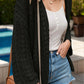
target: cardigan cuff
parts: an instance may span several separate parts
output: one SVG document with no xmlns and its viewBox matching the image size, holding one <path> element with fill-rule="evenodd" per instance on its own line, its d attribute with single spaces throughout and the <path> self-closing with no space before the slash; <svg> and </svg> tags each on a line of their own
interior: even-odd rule
<svg viewBox="0 0 84 84">
<path fill-rule="evenodd" d="M 67 39 L 64 41 L 69 40 L 70 42 L 70 46 L 71 44 L 71 39 Z"/>
</svg>

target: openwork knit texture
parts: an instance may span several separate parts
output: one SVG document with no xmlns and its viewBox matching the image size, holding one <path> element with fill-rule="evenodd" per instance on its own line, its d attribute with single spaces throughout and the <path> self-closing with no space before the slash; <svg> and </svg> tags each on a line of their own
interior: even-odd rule
<svg viewBox="0 0 84 84">
<path fill-rule="evenodd" d="M 37 31 L 37 5 L 36 0 L 32 0 L 32 2 L 30 6 L 28 0 L 16 0 L 14 15 L 14 27 L 12 41 L 12 64 L 14 80 L 16 84 L 37 84 L 37 83 L 39 80 L 39 69 L 38 52 L 38 48 Z M 41 30 L 40 28 L 41 36 L 41 62 L 42 84 L 48 84 L 48 80 L 49 66 L 49 26 L 46 12 L 42 2 L 41 0 L 40 5 L 40 22 Z M 71 0 L 65 0 L 66 4 L 66 16 L 69 23 L 69 18 L 71 7 Z M 70 47 L 67 55 L 72 71 L 74 71 L 74 68 L 71 60 L 69 56 L 72 54 L 72 49 L 70 45 Z M 70 27 L 68 26 L 65 38 L 66 39 L 64 40 L 69 39 L 71 43 Z"/>
</svg>

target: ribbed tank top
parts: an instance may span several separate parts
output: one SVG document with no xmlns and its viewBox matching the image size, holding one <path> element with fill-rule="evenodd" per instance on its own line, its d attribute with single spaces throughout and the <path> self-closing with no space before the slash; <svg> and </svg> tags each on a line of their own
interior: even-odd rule
<svg viewBox="0 0 84 84">
<path fill-rule="evenodd" d="M 46 10 L 48 18 L 49 24 L 49 51 L 57 50 L 59 46 L 61 43 L 61 37 L 64 32 L 67 28 L 68 24 L 65 16 L 65 13 L 64 8 L 62 3 L 62 6 L 58 11 L 54 12 L 47 9 Z"/>
</svg>

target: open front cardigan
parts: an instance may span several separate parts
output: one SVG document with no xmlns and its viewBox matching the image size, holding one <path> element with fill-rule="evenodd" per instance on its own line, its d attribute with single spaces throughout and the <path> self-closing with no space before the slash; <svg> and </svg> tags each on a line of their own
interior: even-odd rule
<svg viewBox="0 0 84 84">
<path fill-rule="evenodd" d="M 14 25 L 12 41 L 12 63 L 13 73 L 15 84 L 37 84 L 37 83 L 39 80 L 39 70 L 38 47 L 38 38 L 37 33 L 38 35 L 37 28 L 37 4 L 36 0 L 32 0 L 31 6 L 29 3 L 29 0 L 16 0 L 15 8 L 14 13 Z M 41 0 L 39 4 L 40 8 L 40 24 L 41 30 L 40 28 L 41 46 L 41 68 L 42 80 L 42 84 L 48 84 L 48 80 L 49 66 L 49 25 L 47 16 L 45 8 L 43 4 L 42 0 Z M 70 25 L 69 26 L 70 19 L 69 15 L 70 16 L 72 0 L 65 0 L 66 16 L 68 22 L 68 26 L 66 32 L 63 42 L 67 39 L 71 42 Z M 72 62 L 70 58 L 70 57 L 73 53 L 72 51 L 72 47 L 70 44 L 70 47 L 68 51 L 66 56 L 67 56 L 70 66 L 72 71 L 74 71 L 74 67 Z"/>
</svg>

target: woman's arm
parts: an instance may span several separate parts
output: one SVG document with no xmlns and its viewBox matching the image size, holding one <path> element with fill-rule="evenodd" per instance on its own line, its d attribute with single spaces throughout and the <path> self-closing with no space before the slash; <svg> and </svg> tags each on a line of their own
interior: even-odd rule
<svg viewBox="0 0 84 84">
<path fill-rule="evenodd" d="M 13 31 L 12 44 L 12 63 L 13 73 L 15 84 L 37 84 L 38 80 L 39 81 L 37 73 L 34 71 L 33 62 L 31 53 L 30 48 L 31 44 L 30 46 L 30 40 L 31 40 L 29 36 L 29 32 L 28 34 L 30 26 L 29 25 L 29 3 L 28 1 L 30 0 L 16 0 L 14 15 L 14 27 Z"/>
<path fill-rule="evenodd" d="M 57 52 L 57 54 L 59 54 L 59 52 L 62 57 L 65 57 L 68 51 L 71 48 L 70 45 L 71 45 L 71 31 L 70 31 L 70 24 L 69 23 L 70 23 L 70 13 L 71 13 L 72 0 L 68 0 L 67 3 L 65 2 L 66 3 L 66 6 L 65 6 L 65 4 L 64 4 L 64 8 L 67 9 L 65 7 L 67 7 L 69 10 L 67 10 L 65 12 L 66 13 L 67 21 L 68 21 L 68 27 L 66 31 L 65 39 L 64 39 L 64 42 L 59 47 Z M 66 0 L 65 0 L 66 1 Z M 67 5 L 68 4 L 68 5 Z"/>
</svg>

